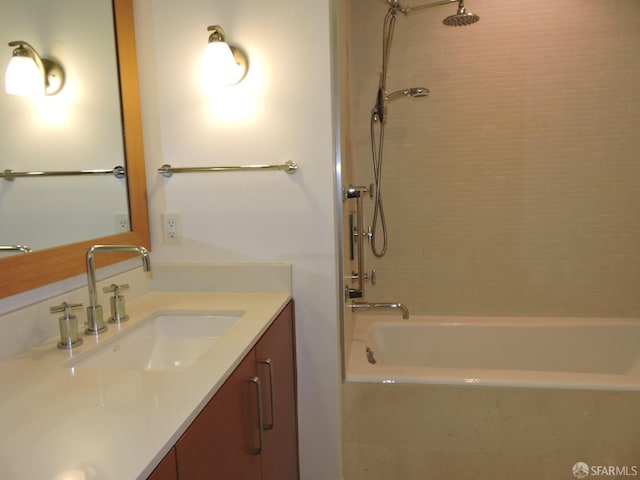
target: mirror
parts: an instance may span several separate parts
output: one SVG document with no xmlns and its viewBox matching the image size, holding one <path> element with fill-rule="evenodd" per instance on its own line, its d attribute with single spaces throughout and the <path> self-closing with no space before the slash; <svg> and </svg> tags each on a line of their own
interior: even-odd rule
<svg viewBox="0 0 640 480">
<path fill-rule="evenodd" d="M 125 165 L 121 117 L 121 106 L 112 0 L 87 1 L 79 0 L 0 0 L 0 73 L 5 74 L 15 47 L 8 43 L 26 42 L 36 50 L 39 56 L 59 62 L 63 74 L 62 89 L 53 95 L 41 96 L 18 96 L 5 93 L 5 78 L 0 79 L 0 216 L 0 245 L 22 245 L 38 250 L 129 230 L 126 179 L 114 176 L 112 168 Z M 120 219 L 123 226 L 116 230 L 116 218 Z M 17 252 L 0 252 L 0 258 Z M 22 86 L 26 79 L 20 78 L 15 85 Z M 81 175 L 70 175 L 74 172 L 88 172 Z M 26 64 L 36 66 L 28 58 Z M 28 53 L 20 46 L 17 51 Z"/>
<path fill-rule="evenodd" d="M 132 0 L 113 0 L 113 6 L 116 36 L 118 69 L 120 73 L 120 90 L 124 139 L 124 149 L 126 157 L 126 187 L 129 199 L 129 212 L 131 230 L 123 233 L 103 236 L 98 235 L 94 238 L 0 259 L 0 298 L 9 296 L 85 272 L 85 254 L 88 248 L 95 244 L 136 244 L 150 248 L 149 229 L 140 109 Z M 104 255 L 96 259 L 99 267 L 123 260 L 123 255 Z M 25 179 L 33 183 L 43 179 Z M 8 55 L 11 50 L 7 47 Z"/>
</svg>

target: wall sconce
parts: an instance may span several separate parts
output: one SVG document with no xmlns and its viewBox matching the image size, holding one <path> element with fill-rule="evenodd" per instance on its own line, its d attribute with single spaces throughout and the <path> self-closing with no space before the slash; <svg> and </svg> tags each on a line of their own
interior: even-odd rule
<svg viewBox="0 0 640 480">
<path fill-rule="evenodd" d="M 45 95 L 49 96 L 57 94 L 62 88 L 64 84 L 64 74 L 60 65 L 52 60 L 40 57 L 36 50 L 29 43 L 22 41 L 12 41 L 8 45 L 15 48 L 6 71 L 5 82 L 6 92 L 13 95 L 37 97 Z"/>
<path fill-rule="evenodd" d="M 204 65 L 208 81 L 219 84 L 233 85 L 238 83 L 246 76 L 248 69 L 248 61 L 246 55 L 238 48 L 233 46 L 229 46 L 226 42 L 224 30 L 218 25 L 208 26 L 207 31 L 212 32 L 209 37 L 208 44 L 204 56 Z"/>
</svg>

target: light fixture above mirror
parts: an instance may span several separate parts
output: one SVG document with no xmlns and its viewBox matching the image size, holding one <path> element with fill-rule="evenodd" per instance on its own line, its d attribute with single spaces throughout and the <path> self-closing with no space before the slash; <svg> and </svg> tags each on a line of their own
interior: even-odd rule
<svg viewBox="0 0 640 480">
<path fill-rule="evenodd" d="M 56 61 L 41 57 L 35 49 L 29 43 L 20 40 L 9 42 L 9 47 L 17 47 L 13 50 L 12 57 L 6 70 L 5 81 L 6 92 L 13 95 L 33 97 L 56 95 L 64 86 L 64 73 L 62 67 Z"/>
<path fill-rule="evenodd" d="M 211 32 L 205 52 L 203 62 L 203 67 L 207 81 L 216 84 L 234 85 L 238 83 L 246 76 L 248 69 L 248 61 L 246 55 L 238 48 L 227 43 L 225 33 L 222 27 L 218 25 L 212 25 L 207 28 L 207 31 Z"/>
</svg>

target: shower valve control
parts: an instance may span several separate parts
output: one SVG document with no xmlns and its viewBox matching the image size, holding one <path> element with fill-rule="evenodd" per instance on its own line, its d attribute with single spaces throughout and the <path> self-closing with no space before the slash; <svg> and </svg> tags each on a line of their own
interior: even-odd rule
<svg viewBox="0 0 640 480">
<path fill-rule="evenodd" d="M 370 241 L 373 235 L 372 232 L 372 228 L 370 225 L 365 232 L 363 230 L 361 234 L 358 230 L 357 227 L 353 227 L 352 235 L 355 240 L 357 241 L 357 240 L 360 235 Z"/>
<path fill-rule="evenodd" d="M 370 280 L 371 284 L 374 285 L 376 284 L 376 272 L 377 271 L 373 270 L 369 273 L 364 275 L 364 277 L 366 280 Z"/>
<path fill-rule="evenodd" d="M 347 288 L 346 291 L 346 295 L 347 299 L 359 298 L 363 298 L 363 294 L 362 290 L 356 289 Z"/>
<path fill-rule="evenodd" d="M 345 279 L 349 280 L 353 282 L 359 279 L 357 272 L 354 272 L 352 271 L 351 275 L 345 276 Z"/>
<path fill-rule="evenodd" d="M 364 273 L 363 277 L 361 277 L 365 280 L 370 280 L 373 286 L 374 285 L 376 284 L 376 272 L 377 271 L 373 270 L 369 273 Z M 351 275 L 344 277 L 347 279 L 353 282 L 359 281 L 360 277 L 358 273 L 359 272 L 352 271 Z"/>
<path fill-rule="evenodd" d="M 343 188 L 343 195 L 345 199 L 356 198 L 360 198 L 363 193 L 368 193 L 369 197 L 373 197 L 373 191 L 374 187 L 372 183 L 368 186 L 356 186 L 350 185 L 346 188 Z"/>
<path fill-rule="evenodd" d="M 353 187 L 354 186 L 349 186 L 348 188 L 343 191 L 345 199 L 358 198 L 361 196 L 361 192 Z"/>
</svg>

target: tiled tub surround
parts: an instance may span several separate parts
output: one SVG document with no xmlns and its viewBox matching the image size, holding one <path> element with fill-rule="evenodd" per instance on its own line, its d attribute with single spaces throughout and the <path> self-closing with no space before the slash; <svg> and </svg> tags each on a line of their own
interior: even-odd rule
<svg viewBox="0 0 640 480">
<path fill-rule="evenodd" d="M 545 321 L 530 319 L 526 321 L 450 318 L 448 324 L 441 318 L 400 320 L 394 317 L 370 314 L 357 317 L 344 391 L 344 438 L 345 480 L 423 480 L 427 478 L 448 478 L 481 480 L 561 478 L 572 478 L 571 468 L 579 460 L 591 465 L 640 467 L 640 373 L 638 369 L 638 320 L 604 321 L 566 319 L 546 321 L 547 339 L 543 339 Z M 377 363 L 372 365 L 365 360 L 365 346 L 372 347 Z M 519 338 L 528 340 L 516 348 L 512 348 Z M 564 335 L 564 346 L 557 343 Z"/>
<path fill-rule="evenodd" d="M 344 480 L 415 480 L 438 479 L 477 480 L 511 480 L 572 479 L 571 469 L 576 462 L 583 461 L 589 465 L 622 466 L 640 466 L 640 392 L 632 392 L 468 386 L 369 383 L 347 382 L 344 389 Z"/>
<path fill-rule="evenodd" d="M 242 318 L 228 330 L 225 339 L 201 357 L 187 370 L 180 372 L 109 370 L 74 370 L 63 365 L 70 357 L 68 352 L 56 348 L 57 337 L 0 363 L 0 423 L 3 427 L 0 436 L 0 477 L 7 480 L 80 478 L 94 480 L 146 478 L 160 460 L 290 299 L 290 266 L 272 264 L 273 276 L 256 272 L 257 266 L 241 266 L 232 271 L 230 266 L 154 266 L 155 281 L 148 285 L 136 285 L 135 289 L 147 292 L 129 300 L 127 309 L 131 319 L 121 327 L 127 329 L 152 312 L 160 310 L 245 310 Z M 97 346 L 85 336 L 84 344 L 75 350 L 76 355 Z M 117 327 L 111 325 L 104 340 L 118 331 Z M 255 278 L 271 279 L 268 285 L 259 285 Z M 53 322 L 57 327 L 57 320 L 48 315 L 40 322 Z M 179 287 L 172 279 L 181 279 Z M 227 291 L 219 291 L 223 285 Z"/>
</svg>

